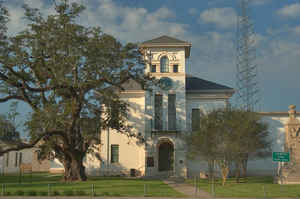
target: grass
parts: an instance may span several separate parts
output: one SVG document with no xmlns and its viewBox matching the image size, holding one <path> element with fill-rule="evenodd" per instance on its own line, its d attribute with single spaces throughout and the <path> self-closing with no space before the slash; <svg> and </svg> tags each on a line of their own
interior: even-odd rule
<svg viewBox="0 0 300 199">
<path fill-rule="evenodd" d="M 264 197 L 271 198 L 288 197 L 295 198 L 300 197 L 300 185 L 285 185 L 273 184 L 273 176 L 266 176 L 262 177 L 248 177 L 245 179 L 241 179 L 241 183 L 236 183 L 234 178 L 229 178 L 224 187 L 221 184 L 221 180 L 216 180 L 214 188 L 215 192 L 215 196 L 220 197 L 237 197 L 241 198 L 245 197 L 258 198 L 266 198 Z M 207 192 L 211 193 L 211 186 L 206 179 L 200 179 L 199 184 L 198 183 L 199 188 Z M 186 181 L 191 184 L 195 184 L 193 180 Z"/>
<path fill-rule="evenodd" d="M 70 196 L 83 195 L 91 196 L 92 187 L 94 184 L 95 191 L 94 196 L 144 196 L 144 189 L 146 184 L 146 196 L 157 197 L 184 197 L 183 194 L 176 191 L 159 180 L 154 180 L 134 179 L 115 177 L 89 177 L 89 180 L 85 182 L 71 182 L 66 183 L 61 181 L 62 177 L 61 175 L 54 175 L 46 173 L 34 173 L 31 181 L 31 177 L 28 173 L 23 177 L 21 183 L 19 183 L 19 176 L 17 175 L 0 176 L 0 196 L 2 193 L 2 184 L 5 184 L 5 193 L 10 195 L 41 196 L 48 195 L 48 183 L 50 186 L 50 194 L 63 196 L 64 195 Z"/>
</svg>

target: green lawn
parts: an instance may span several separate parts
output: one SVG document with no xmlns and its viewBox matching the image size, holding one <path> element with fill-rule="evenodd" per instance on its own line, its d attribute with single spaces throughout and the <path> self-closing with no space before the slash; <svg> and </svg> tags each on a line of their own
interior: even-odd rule
<svg viewBox="0 0 300 199">
<path fill-rule="evenodd" d="M 111 177 L 90 177 L 87 182 L 77 182 L 67 183 L 61 182 L 62 177 L 59 175 L 54 175 L 46 173 L 37 173 L 32 175 L 32 183 L 30 175 L 26 175 L 26 176 L 22 178 L 22 184 L 19 183 L 19 177 L 15 175 L 7 176 L 0 176 L 0 196 L 2 193 L 2 187 L 4 183 L 5 186 L 6 195 L 48 195 L 48 184 L 50 185 L 51 195 L 91 195 L 92 189 L 93 184 L 95 188 L 95 196 L 144 196 L 144 190 L 146 186 L 146 196 L 157 197 L 184 197 L 184 195 L 176 191 L 165 184 L 159 180 L 152 180 L 134 179 Z"/>
<path fill-rule="evenodd" d="M 215 195 L 218 197 L 245 197 L 262 198 L 266 197 L 270 198 L 283 197 L 294 197 L 292 198 L 300 197 L 300 185 L 285 185 L 273 184 L 273 179 L 270 175 L 266 177 L 249 177 L 246 179 L 242 179 L 240 183 L 236 183 L 234 179 L 228 179 L 228 181 L 223 187 L 219 179 L 215 184 Z M 201 189 L 210 193 L 211 193 L 211 186 L 206 179 L 200 179 L 198 186 Z M 194 185 L 194 180 L 188 180 L 187 182 Z"/>
</svg>

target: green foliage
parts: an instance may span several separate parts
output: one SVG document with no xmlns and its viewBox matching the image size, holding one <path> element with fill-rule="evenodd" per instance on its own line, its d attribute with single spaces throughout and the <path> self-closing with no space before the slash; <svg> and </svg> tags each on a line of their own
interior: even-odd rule
<svg viewBox="0 0 300 199">
<path fill-rule="evenodd" d="M 26 194 L 24 195 L 29 196 L 36 196 L 37 194 L 38 193 L 34 190 L 30 190 L 24 193 Z"/>
<path fill-rule="evenodd" d="M 64 190 L 63 193 L 63 195 L 68 196 L 73 196 L 74 194 L 73 190 Z"/>
<path fill-rule="evenodd" d="M 8 145 L 15 143 L 20 141 L 20 135 L 18 131 L 17 130 L 16 118 L 18 115 L 17 111 L 17 107 L 18 103 L 15 101 L 10 104 L 10 110 L 8 114 L 4 115 L 0 115 L 0 140 L 3 144 Z M 1 146 L 0 148 L 1 150 Z"/>
<path fill-rule="evenodd" d="M 60 192 L 56 190 L 54 191 L 53 191 L 51 195 L 54 196 L 59 196 L 60 194 Z"/>
<path fill-rule="evenodd" d="M 213 167 L 212 162 L 216 162 L 220 167 L 225 183 L 230 165 L 234 162 L 240 164 L 246 155 L 250 158 L 262 158 L 270 154 L 270 149 L 271 141 L 268 137 L 268 128 L 267 124 L 263 122 L 257 113 L 235 109 L 217 109 L 201 117 L 200 128 L 186 137 L 186 140 L 188 148 L 188 157 L 193 159 L 199 157 L 203 158 L 209 162 L 209 168 Z M 211 176 L 213 171 L 211 171 Z"/>
<path fill-rule="evenodd" d="M 24 196 L 24 191 L 22 190 L 18 190 L 17 192 L 16 190 L 16 195 L 20 196 Z"/>
<path fill-rule="evenodd" d="M 46 191 L 41 191 L 37 193 L 39 194 L 37 195 L 44 196 L 48 196 L 48 192 Z"/>
<path fill-rule="evenodd" d="M 74 195 L 79 196 L 85 196 L 88 194 L 83 190 L 76 190 L 76 194 Z"/>
<path fill-rule="evenodd" d="M 0 115 L 0 141 L 1 141 L 5 143 L 9 143 L 16 142 L 20 140 L 20 138 L 19 131 L 18 133 L 15 126 L 9 119 L 8 121 L 7 116 L 3 115 Z"/>
</svg>

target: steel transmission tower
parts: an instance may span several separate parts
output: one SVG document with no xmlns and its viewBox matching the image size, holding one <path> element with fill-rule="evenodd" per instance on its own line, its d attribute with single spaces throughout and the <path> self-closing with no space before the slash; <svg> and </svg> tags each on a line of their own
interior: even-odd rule
<svg viewBox="0 0 300 199">
<path fill-rule="evenodd" d="M 255 111 L 259 108 L 258 104 L 260 100 L 259 91 L 258 79 L 257 75 L 258 72 L 256 62 L 256 45 L 255 34 L 253 24 L 250 18 L 249 0 L 238 0 L 238 5 L 237 30 L 237 42 L 236 68 L 237 72 L 236 76 L 237 96 L 237 106 L 244 110 L 251 111 Z"/>
</svg>

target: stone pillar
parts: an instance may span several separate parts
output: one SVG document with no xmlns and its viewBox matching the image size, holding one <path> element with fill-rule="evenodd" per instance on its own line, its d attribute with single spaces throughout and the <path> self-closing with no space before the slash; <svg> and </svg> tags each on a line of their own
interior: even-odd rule
<svg viewBox="0 0 300 199">
<path fill-rule="evenodd" d="M 285 125 L 285 152 L 290 152 L 290 162 L 288 162 L 284 163 L 280 171 L 281 173 L 282 180 L 282 184 L 300 184 L 300 122 L 296 117 L 296 107 L 295 105 L 291 105 L 290 104 L 288 114 L 289 112 L 289 117 L 288 121 Z M 281 183 L 281 181 L 278 182 Z"/>
</svg>

